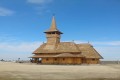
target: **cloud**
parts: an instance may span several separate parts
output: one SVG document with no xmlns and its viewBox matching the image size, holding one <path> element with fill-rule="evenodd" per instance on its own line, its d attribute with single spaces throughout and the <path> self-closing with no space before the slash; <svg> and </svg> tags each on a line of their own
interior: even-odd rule
<svg viewBox="0 0 120 80">
<path fill-rule="evenodd" d="M 35 4 L 44 4 L 53 2 L 53 0 L 27 0 L 27 2 Z"/>
<path fill-rule="evenodd" d="M 90 41 L 92 42 L 86 41 L 73 41 L 79 44 L 80 43 L 88 43 L 92 44 L 96 46 L 120 46 L 120 41 L 92 41 L 94 42 Z"/>
<path fill-rule="evenodd" d="M 39 46 L 40 46 L 41 42 L 22 42 L 16 43 L 18 42 L 11 42 L 13 43 L 9 42 L 7 43 L 0 43 L 0 49 L 3 50 L 11 51 L 18 52 L 32 52 L 33 50 Z"/>
<path fill-rule="evenodd" d="M 35 9 L 37 12 L 37 14 L 42 15 L 44 13 L 51 13 L 51 10 L 49 10 L 44 6 L 39 6 L 41 7 L 36 7 Z"/>
<path fill-rule="evenodd" d="M 10 60 L 8 59 L 13 60 L 17 60 L 20 56 L 21 59 L 28 60 L 29 58 L 28 57 L 32 56 L 32 52 L 40 46 L 41 42 L 36 42 L 38 41 L 34 42 L 0 42 L 0 59 L 3 59 Z"/>
<path fill-rule="evenodd" d="M 9 42 L 13 41 L 11 42 L 16 41 L 16 37 L 15 37 L 10 34 L 6 34 L 0 33 L 0 42 Z"/>
<path fill-rule="evenodd" d="M 103 56 L 104 60 L 120 60 L 120 47 L 118 46 L 95 46 L 97 47 L 93 47 Z"/>
<path fill-rule="evenodd" d="M 14 14 L 14 11 L 10 10 L 6 8 L 0 7 L 0 16 L 9 16 Z"/>
<path fill-rule="evenodd" d="M 120 41 L 108 41 L 104 42 L 93 42 L 93 44 L 98 45 L 102 45 L 115 46 L 120 46 Z"/>
<path fill-rule="evenodd" d="M 52 3 L 54 0 L 27 0 L 27 3 L 35 4 L 34 7 L 34 9 L 38 12 L 35 12 L 39 15 L 43 15 L 41 14 L 45 13 L 43 14 L 47 13 L 51 13 L 51 10 L 47 8 L 51 8 L 47 6 L 49 5 L 48 4 Z"/>
</svg>

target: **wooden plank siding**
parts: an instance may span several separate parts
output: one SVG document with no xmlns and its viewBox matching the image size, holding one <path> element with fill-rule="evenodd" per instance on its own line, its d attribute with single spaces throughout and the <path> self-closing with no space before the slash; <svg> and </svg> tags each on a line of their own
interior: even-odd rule
<svg viewBox="0 0 120 80">
<path fill-rule="evenodd" d="M 87 64 L 99 64 L 99 59 L 91 58 L 87 58 L 86 61 Z"/>
<path fill-rule="evenodd" d="M 45 64 L 82 64 L 82 59 L 80 58 L 42 58 L 42 63 Z"/>
<path fill-rule="evenodd" d="M 41 61 L 42 64 L 99 64 L 100 62 L 100 60 L 95 58 L 86 58 L 88 59 L 84 58 L 72 57 L 68 57 L 64 58 L 66 57 L 60 58 L 53 58 L 49 57 L 51 58 L 42 58 Z M 40 62 L 39 58 L 34 58 L 33 61 L 33 63 L 40 63 Z"/>
</svg>

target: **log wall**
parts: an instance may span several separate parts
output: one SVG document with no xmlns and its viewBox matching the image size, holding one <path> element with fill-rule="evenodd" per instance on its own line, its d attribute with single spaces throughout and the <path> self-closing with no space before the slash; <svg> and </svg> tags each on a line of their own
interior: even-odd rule
<svg viewBox="0 0 120 80">
<path fill-rule="evenodd" d="M 86 58 L 88 59 L 82 58 L 73 58 L 67 57 L 69 58 L 42 58 L 41 63 L 46 64 L 99 64 L 100 62 L 100 60 L 99 59 L 91 58 Z M 33 63 L 39 63 L 39 58 L 34 58 Z"/>
<path fill-rule="evenodd" d="M 42 58 L 42 63 L 45 64 L 81 64 L 82 62 L 81 58 Z"/>
<path fill-rule="evenodd" d="M 99 62 L 99 59 L 95 59 L 91 58 L 93 59 L 89 58 L 87 60 L 86 58 L 86 63 L 89 64 L 99 64 L 100 60 Z"/>
</svg>

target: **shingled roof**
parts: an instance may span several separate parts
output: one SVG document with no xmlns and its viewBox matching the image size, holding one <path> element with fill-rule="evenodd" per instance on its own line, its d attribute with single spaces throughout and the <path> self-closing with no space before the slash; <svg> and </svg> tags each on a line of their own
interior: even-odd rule
<svg viewBox="0 0 120 80">
<path fill-rule="evenodd" d="M 96 58 L 103 59 L 103 57 L 94 49 L 92 45 L 87 43 L 85 44 L 76 44 L 73 42 L 62 42 L 57 45 L 56 46 L 56 47 L 52 45 L 53 46 L 49 45 L 48 45 L 45 43 L 43 44 L 37 49 L 33 52 L 34 54 L 39 53 L 62 53 L 58 55 L 60 56 L 64 56 L 62 55 L 67 56 L 72 56 L 74 55 L 68 53 L 81 53 L 80 57 L 81 55 L 87 58 Z M 49 46 L 50 48 L 47 47 Z"/>
<path fill-rule="evenodd" d="M 60 53 L 56 54 L 42 54 L 38 55 L 40 54 L 32 56 L 32 58 L 47 57 L 84 57 L 80 54 L 82 53 L 77 54 L 65 53 Z"/>
<path fill-rule="evenodd" d="M 80 54 L 81 53 L 77 54 L 65 53 L 62 53 L 55 56 L 56 57 L 84 57 Z"/>
<path fill-rule="evenodd" d="M 91 44 L 87 43 L 85 44 L 77 44 L 77 45 L 82 53 L 81 54 L 87 58 L 96 58 L 103 59 L 103 57 L 95 50 Z"/>
<path fill-rule="evenodd" d="M 74 52 L 72 53 L 76 52 L 80 52 L 80 51 L 77 45 L 73 42 L 60 42 L 59 44 L 55 45 L 49 45 L 45 43 L 41 45 L 41 46 L 37 49 L 32 53 L 69 53 L 70 51 L 70 53 Z"/>
</svg>

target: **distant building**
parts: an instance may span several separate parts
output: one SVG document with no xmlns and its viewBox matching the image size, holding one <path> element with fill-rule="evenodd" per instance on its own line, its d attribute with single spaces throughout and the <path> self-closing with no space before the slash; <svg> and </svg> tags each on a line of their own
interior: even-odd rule
<svg viewBox="0 0 120 80">
<path fill-rule="evenodd" d="M 56 24 L 54 16 L 53 15 L 52 23 L 50 29 L 44 32 L 46 34 L 47 42 L 42 44 L 42 45 L 33 52 L 34 55 L 31 57 L 33 62 L 36 63 L 41 62 L 43 64 L 85 64 L 83 63 L 88 64 L 97 64 L 101 61 L 99 60 L 104 58 L 94 49 L 92 45 L 88 43 L 78 44 L 77 44 L 73 42 L 60 42 L 61 34 L 63 34 L 62 32 L 58 30 Z M 71 34 L 73 35 L 72 32 Z"/>
</svg>

